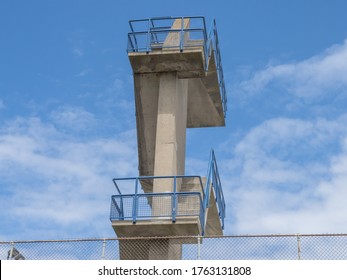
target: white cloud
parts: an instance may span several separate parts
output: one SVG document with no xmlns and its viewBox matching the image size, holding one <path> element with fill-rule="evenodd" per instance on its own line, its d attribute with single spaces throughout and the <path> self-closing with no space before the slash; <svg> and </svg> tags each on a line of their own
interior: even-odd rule
<svg viewBox="0 0 347 280">
<path fill-rule="evenodd" d="M 284 90 L 301 98 L 312 99 L 332 94 L 333 90 L 346 93 L 347 79 L 347 40 L 341 45 L 336 45 L 326 50 L 323 54 L 315 56 L 309 59 L 295 63 L 275 65 L 271 65 L 260 71 L 254 73 L 250 79 L 240 83 L 238 89 L 245 93 L 257 93 L 261 92 L 271 85 Z"/>
<path fill-rule="evenodd" d="M 1 235 L 7 239 L 33 239 L 59 237 L 85 236 L 91 234 L 95 236 L 108 236 L 112 234 L 112 229 L 108 219 L 109 211 L 110 195 L 114 193 L 112 177 L 133 176 L 137 166 L 136 142 L 135 131 L 131 131 L 118 135 L 116 140 L 100 138 L 81 141 L 66 134 L 51 124 L 45 123 L 36 117 L 29 119 L 18 119 L 0 130 L 0 185 L 3 193 L 0 198 L 1 212 L 1 220 L 14 230 L 10 233 L 1 232 Z"/>
<path fill-rule="evenodd" d="M 77 57 L 82 57 L 84 54 L 84 52 L 82 48 L 80 48 L 76 47 L 72 49 L 72 53 Z"/>
<path fill-rule="evenodd" d="M 84 77 L 91 73 L 93 70 L 91 68 L 87 68 L 85 69 L 84 69 L 77 74 L 76 73 L 76 77 Z"/>
<path fill-rule="evenodd" d="M 238 135 L 239 141 L 229 140 L 221 147 L 231 152 L 234 158 L 220 162 L 224 188 L 228 202 L 228 224 L 227 229 L 229 233 L 308 233 L 347 232 L 347 205 L 343 199 L 347 193 L 347 146 L 346 110 L 347 92 L 347 39 L 343 44 L 333 46 L 321 54 L 302 61 L 286 64 L 270 65 L 259 71 L 250 74 L 250 78 L 237 83 L 235 98 L 239 99 L 234 106 L 239 110 L 243 105 L 246 112 L 245 116 L 256 117 L 249 123 L 256 123 L 253 128 L 242 127 L 244 136 Z M 245 69 L 244 75 L 249 74 L 249 69 Z M 247 107 L 240 103 L 247 101 Z"/>
<path fill-rule="evenodd" d="M 224 186 L 228 186 L 231 182 L 232 188 L 224 187 L 228 203 L 228 232 L 233 233 L 311 233 L 334 232 L 347 232 L 347 205 L 344 199 L 347 194 L 346 184 L 347 180 L 347 130 L 345 126 L 347 116 L 345 115 L 333 120 L 320 119 L 312 121 L 307 121 L 281 118 L 269 120 L 250 130 L 234 149 L 234 159 L 220 163 L 223 168 Z"/>
<path fill-rule="evenodd" d="M 51 113 L 51 117 L 54 122 L 59 125 L 62 126 L 76 130 L 85 130 L 95 125 L 97 121 L 93 114 L 80 107 L 63 106 L 56 110 Z"/>
</svg>

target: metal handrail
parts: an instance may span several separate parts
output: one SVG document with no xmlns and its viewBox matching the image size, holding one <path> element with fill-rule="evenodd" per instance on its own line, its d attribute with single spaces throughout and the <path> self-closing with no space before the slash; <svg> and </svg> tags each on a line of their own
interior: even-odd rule
<svg viewBox="0 0 347 280">
<path fill-rule="evenodd" d="M 221 56 L 220 48 L 219 43 L 217 27 L 215 19 L 214 19 L 211 25 L 209 33 L 209 38 L 211 38 L 210 44 L 213 44 L 216 66 L 218 78 L 221 97 L 222 98 L 223 110 L 223 111 L 226 116 L 227 106 L 227 98 L 225 86 L 223 70 Z"/>
<path fill-rule="evenodd" d="M 199 180 L 202 192 L 204 193 L 204 190 L 202 182 L 201 176 L 197 175 L 171 175 L 169 176 L 146 176 L 130 177 L 116 178 L 112 179 L 113 182 L 119 194 L 122 194 L 118 186 L 117 181 L 137 180 L 142 181 L 140 180 L 157 179 L 173 179 L 175 180 L 185 178 L 198 178 Z"/>
<path fill-rule="evenodd" d="M 218 208 L 218 211 L 222 226 L 222 229 L 224 229 L 225 207 L 225 203 L 224 196 L 221 184 L 218 168 L 216 159 L 213 148 L 210 154 L 210 158 L 207 173 L 205 191 L 206 191 L 204 203 L 204 208 L 206 209 L 210 206 L 209 203 L 210 198 L 209 197 L 210 191 L 212 186 L 213 191 L 214 191 L 216 203 Z"/>
<path fill-rule="evenodd" d="M 113 179 L 114 184 L 118 194 L 111 197 L 111 209 L 110 220 L 123 220 L 131 218 L 124 215 L 124 198 L 132 198 L 132 202 L 131 217 L 134 224 L 140 218 L 145 218 L 138 215 L 138 200 L 142 197 L 153 197 L 172 196 L 171 215 L 167 215 L 164 217 L 171 217 L 173 223 L 176 221 L 177 211 L 177 197 L 181 195 L 199 195 L 200 205 L 200 213 L 199 215 L 203 236 L 205 231 L 207 210 L 211 206 L 209 205 L 211 189 L 213 190 L 220 220 L 221 220 L 222 229 L 224 229 L 225 207 L 225 202 L 215 154 L 212 148 L 210 155 L 205 187 L 203 187 L 202 181 L 200 176 L 194 175 L 189 176 L 185 175 L 169 176 L 145 176 L 133 177 L 117 178 Z M 157 193 L 139 193 L 139 183 L 143 180 L 148 180 L 150 179 L 173 179 L 173 192 Z M 202 192 L 177 192 L 177 179 L 181 179 L 184 178 L 198 178 Z M 125 181 L 127 180 L 131 180 L 135 181 L 135 187 L 134 191 L 123 195 L 116 181 Z M 118 214 L 117 219 L 112 215 L 112 207 L 114 207 Z M 116 198 L 121 199 L 118 205 Z"/>
<path fill-rule="evenodd" d="M 111 198 L 111 206 L 110 221 L 119 220 L 131 220 L 135 224 L 138 220 L 142 220 L 148 218 L 158 217 L 163 218 L 171 218 L 172 222 L 176 222 L 176 217 L 185 216 L 199 216 L 200 221 L 202 225 L 206 225 L 203 220 L 205 212 L 205 209 L 202 207 L 203 203 L 200 192 L 170 192 L 166 193 L 152 193 L 136 194 L 114 195 Z M 170 211 L 170 215 L 143 215 L 139 214 L 138 199 L 143 197 L 148 198 L 163 197 L 171 197 L 172 201 L 172 206 Z M 177 197 L 188 196 L 197 196 L 199 199 L 199 215 L 195 214 L 185 213 L 181 214 L 177 213 Z M 131 209 L 124 209 L 124 205 L 119 205 L 115 199 L 120 198 L 121 204 L 124 199 L 132 199 L 132 205 Z M 132 214 L 125 215 L 126 210 L 130 210 L 128 212 Z M 113 207 L 117 214 L 116 216 L 112 208 Z"/>
<path fill-rule="evenodd" d="M 131 218 L 134 224 L 137 220 L 142 217 L 138 215 L 138 202 L 139 198 L 144 197 L 153 197 L 168 196 L 172 196 L 173 200 L 171 207 L 171 214 L 172 222 L 176 222 L 177 210 L 177 197 L 184 195 L 199 195 L 200 207 L 199 214 L 200 222 L 203 229 L 205 225 L 205 209 L 203 204 L 205 193 L 202 182 L 201 176 L 191 175 L 193 176 L 181 175 L 175 176 L 142 176 L 136 177 L 114 178 L 113 182 L 118 193 L 118 195 L 113 195 L 111 198 L 111 206 L 110 217 L 111 221 L 114 220 L 124 220 L 131 217 L 127 217 L 124 214 L 124 199 L 128 198 L 132 198 Z M 138 192 L 139 183 L 142 180 L 147 180 L 150 179 L 174 179 L 173 185 L 174 184 L 173 192 L 157 193 L 147 193 L 143 194 Z M 177 179 L 181 179 L 184 178 L 198 178 L 201 188 L 201 192 L 177 192 L 176 185 L 177 187 Z M 135 180 L 135 187 L 134 192 L 123 194 L 122 193 L 116 181 L 125 181 L 127 180 Z M 114 207 L 118 214 L 117 218 L 112 214 L 113 212 L 112 207 Z M 116 202 L 116 198 L 121 199 L 119 204 Z"/>
<path fill-rule="evenodd" d="M 227 106 L 227 98 L 223 72 L 217 28 L 215 18 L 212 22 L 208 33 L 206 27 L 205 17 L 201 16 L 192 16 L 188 17 L 160 17 L 134 20 L 130 20 L 129 23 L 131 32 L 128 33 L 128 45 L 127 52 L 144 52 L 148 53 L 157 48 L 163 46 L 164 40 L 161 42 L 158 37 L 162 33 L 166 34 L 171 33 L 179 33 L 180 35 L 178 44 L 173 46 L 165 46 L 165 48 L 179 48 L 180 51 L 184 51 L 186 48 L 193 47 L 202 47 L 205 60 L 205 72 L 207 72 L 211 55 L 214 53 L 220 93 L 222 101 L 224 116 L 226 116 Z M 187 32 L 201 32 L 201 39 L 204 44 L 184 45 L 184 34 Z M 184 19 L 195 19 L 199 20 L 199 28 L 184 28 Z M 177 19 L 181 19 L 182 23 L 180 28 L 172 29 L 172 22 Z M 145 46 L 139 44 L 140 36 L 146 36 Z M 170 21 L 171 25 L 165 24 L 165 26 L 155 25 L 162 22 L 166 23 L 166 21 Z M 138 29 L 135 28 L 134 24 L 140 24 L 142 28 Z"/>
</svg>

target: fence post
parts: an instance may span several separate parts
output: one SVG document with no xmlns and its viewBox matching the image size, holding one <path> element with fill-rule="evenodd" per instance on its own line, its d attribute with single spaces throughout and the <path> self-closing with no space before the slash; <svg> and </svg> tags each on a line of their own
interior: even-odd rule
<svg viewBox="0 0 347 280">
<path fill-rule="evenodd" d="M 199 234 L 197 238 L 198 239 L 197 258 L 199 261 L 201 258 L 201 238 Z"/>
<path fill-rule="evenodd" d="M 301 235 L 297 234 L 297 244 L 298 248 L 297 246 L 298 254 L 298 260 L 301 260 L 301 241 L 300 243 L 301 239 L 300 241 L 300 236 Z"/>
<path fill-rule="evenodd" d="M 105 258 L 106 243 L 106 239 L 103 239 L 102 252 L 102 254 L 101 259 L 104 260 Z"/>
</svg>

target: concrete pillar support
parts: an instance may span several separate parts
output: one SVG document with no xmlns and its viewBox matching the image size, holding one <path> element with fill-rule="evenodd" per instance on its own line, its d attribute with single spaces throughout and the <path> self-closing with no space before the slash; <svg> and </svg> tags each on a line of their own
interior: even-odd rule
<svg viewBox="0 0 347 280">
<path fill-rule="evenodd" d="M 184 79 L 178 79 L 177 74 L 175 73 L 164 73 L 160 75 L 159 87 L 158 108 L 157 120 L 156 139 L 155 152 L 154 175 L 159 176 L 181 175 L 184 174 L 185 166 L 186 123 L 187 121 L 187 103 L 188 81 Z M 164 189 L 154 184 L 153 192 L 172 191 L 172 188 L 168 188 Z"/>
<path fill-rule="evenodd" d="M 176 72 L 164 73 L 160 75 L 157 119 L 155 151 L 154 176 L 165 176 L 184 175 L 185 166 L 186 125 L 187 117 L 187 106 L 188 80 L 178 79 Z M 171 216 L 171 197 L 157 197 L 153 199 L 152 210 L 153 216 Z M 174 179 L 155 179 L 153 185 L 153 192 L 158 193 L 173 192 L 174 186 Z M 176 189 L 178 192 L 180 190 L 181 180 L 177 180 Z"/>
</svg>

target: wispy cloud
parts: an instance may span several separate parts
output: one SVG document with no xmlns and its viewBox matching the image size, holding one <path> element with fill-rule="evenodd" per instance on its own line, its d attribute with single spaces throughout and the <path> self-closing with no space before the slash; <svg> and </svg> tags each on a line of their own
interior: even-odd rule
<svg viewBox="0 0 347 280">
<path fill-rule="evenodd" d="M 72 49 L 72 53 L 77 57 L 82 57 L 84 54 L 84 52 L 82 48 L 75 47 Z"/>
<path fill-rule="evenodd" d="M 343 213 L 347 213 L 347 207 L 342 198 L 346 196 L 347 192 L 345 185 L 347 181 L 347 130 L 343 124 L 347 122 L 347 114 L 333 120 L 320 119 L 309 121 L 305 121 L 298 119 L 279 118 L 266 121 L 249 131 L 234 149 L 234 159 L 222 162 L 224 177 L 224 182 L 231 182 L 232 188 L 225 188 L 229 203 L 229 228 L 231 232 L 244 233 L 285 233 L 308 232 L 337 232 L 346 231 L 347 216 Z"/>
<path fill-rule="evenodd" d="M 65 128 L 72 129 L 78 131 L 85 130 L 94 127 L 97 122 L 95 116 L 91 113 L 80 107 L 63 106 L 52 112 L 50 115 L 54 123 L 61 126 Z"/>
<path fill-rule="evenodd" d="M 4 101 L 0 99 L 0 110 L 5 108 L 5 106 Z"/>
<path fill-rule="evenodd" d="M 232 134 L 235 138 L 227 140 L 221 147 L 233 157 L 223 160 L 220 164 L 228 205 L 228 233 L 298 233 L 346 232 L 347 216 L 347 205 L 343 200 L 347 193 L 345 186 L 347 179 L 347 130 L 346 126 L 347 118 L 346 112 L 347 92 L 347 39 L 343 44 L 332 46 L 322 53 L 302 61 L 276 65 L 270 64 L 263 69 L 253 72 L 248 67 L 246 73 L 250 78 L 239 81 L 234 89 L 234 96 L 239 104 L 234 108 L 246 110 L 245 118 L 251 116 L 252 127 L 243 126 L 241 132 Z"/>
<path fill-rule="evenodd" d="M 64 132 L 51 123 L 45 123 L 40 118 L 18 119 L 8 123 L 0 132 L 0 185 L 3 193 L 0 199 L 2 223 L 7 224 L 11 232 L 1 225 L 1 235 L 10 239 L 55 238 L 78 236 L 92 235 L 97 236 L 108 236 L 113 233 L 108 220 L 109 202 L 110 196 L 114 191 L 111 179 L 118 176 L 127 176 L 132 175 L 137 166 L 134 130 L 117 135 L 117 139 L 112 140 L 101 137 L 83 141 L 79 140 Z"/>
<path fill-rule="evenodd" d="M 76 77 L 84 77 L 91 73 L 93 70 L 91 68 L 87 68 L 85 69 L 84 69 L 77 74 L 76 73 Z"/>
<path fill-rule="evenodd" d="M 347 80 L 347 39 L 342 45 L 334 45 L 321 54 L 300 62 L 267 66 L 264 70 L 258 71 L 252 74 L 251 78 L 240 83 L 239 88 L 244 94 L 255 94 L 260 93 L 265 90 L 270 86 L 275 86 L 279 89 L 284 90 L 300 98 L 309 99 L 317 98 L 328 95 L 337 90 L 346 92 Z"/>
</svg>

